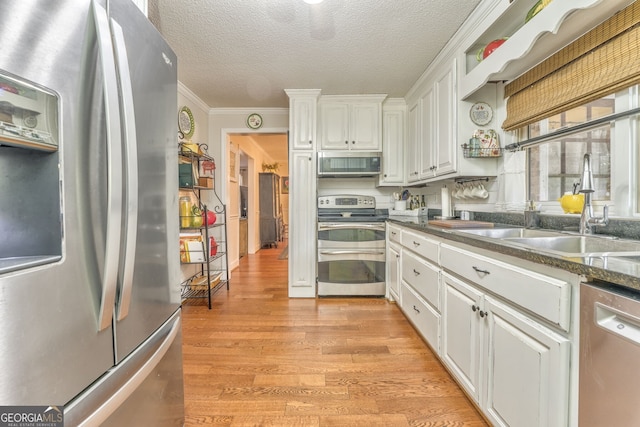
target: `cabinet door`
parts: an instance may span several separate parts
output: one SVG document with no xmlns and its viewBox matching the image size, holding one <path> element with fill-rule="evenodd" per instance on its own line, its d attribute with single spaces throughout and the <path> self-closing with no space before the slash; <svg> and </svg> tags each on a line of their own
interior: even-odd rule
<svg viewBox="0 0 640 427">
<path fill-rule="evenodd" d="M 488 357 L 486 365 L 486 402 L 482 404 L 489 419 L 496 426 L 540 427 L 555 426 L 559 427 L 568 425 L 569 391 L 568 385 L 569 373 L 569 356 L 570 344 L 567 339 L 549 330 L 491 297 L 487 296 L 485 300 L 485 311 L 489 314 L 484 318 L 487 323 Z"/>
<path fill-rule="evenodd" d="M 442 358 L 460 382 L 474 399 L 479 403 L 480 376 L 479 372 L 481 357 L 481 344 L 482 324 L 477 313 L 482 306 L 482 294 L 474 288 L 459 280 L 452 277 L 445 273 L 442 277 L 444 286 L 443 319 L 443 327 Z"/>
<path fill-rule="evenodd" d="M 316 175 L 313 151 L 292 151 L 290 155 L 289 170 L 290 177 L 289 210 L 290 214 L 289 233 L 289 297 L 316 297 L 315 285 L 316 269 L 316 198 Z"/>
<path fill-rule="evenodd" d="M 381 124 L 381 108 L 379 103 L 355 103 L 350 106 L 349 135 L 349 141 L 350 149 L 355 150 L 382 151 L 380 136 Z"/>
<path fill-rule="evenodd" d="M 320 137 L 322 150 L 348 150 L 351 144 L 349 136 L 349 105 L 346 103 L 335 102 L 331 103 L 320 103 Z"/>
<path fill-rule="evenodd" d="M 455 172 L 456 166 L 456 155 L 457 151 L 456 140 L 456 86 L 455 82 L 456 74 L 455 59 L 451 67 L 445 71 L 435 83 L 435 104 L 434 109 L 435 125 L 434 140 L 432 140 L 434 156 L 433 163 L 437 175 L 441 175 Z"/>
<path fill-rule="evenodd" d="M 406 150 L 406 174 L 408 182 L 414 182 L 420 180 L 420 161 L 421 157 L 420 150 L 422 138 L 421 127 L 421 121 L 420 117 L 422 109 L 420 100 L 417 103 L 409 108 L 408 115 L 408 128 Z"/>
<path fill-rule="evenodd" d="M 400 288 L 399 290 L 400 282 L 400 248 L 396 245 L 390 244 L 387 253 L 387 285 L 388 293 L 387 298 L 400 304 Z"/>
<path fill-rule="evenodd" d="M 422 116 L 421 114 L 422 124 L 421 128 L 422 136 L 422 143 L 420 155 L 420 167 L 419 172 L 421 180 L 435 176 L 436 162 L 434 155 L 435 150 L 436 126 L 435 119 L 436 115 L 435 108 L 435 94 L 432 86 L 422 97 Z"/>
<path fill-rule="evenodd" d="M 404 181 L 404 170 L 403 166 L 404 158 L 404 110 L 391 110 L 383 112 L 383 133 L 382 150 L 383 154 L 382 171 L 380 182 L 381 185 L 401 185 Z"/>
<path fill-rule="evenodd" d="M 293 97 L 290 101 L 290 106 L 291 148 L 295 150 L 310 150 L 314 148 L 316 129 L 316 104 L 317 102 L 315 97 Z"/>
</svg>

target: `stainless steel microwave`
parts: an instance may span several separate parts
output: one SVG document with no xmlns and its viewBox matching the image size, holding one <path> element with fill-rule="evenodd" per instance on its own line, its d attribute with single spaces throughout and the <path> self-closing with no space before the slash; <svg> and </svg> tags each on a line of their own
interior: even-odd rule
<svg viewBox="0 0 640 427">
<path fill-rule="evenodd" d="M 323 151 L 318 153 L 318 177 L 363 177 L 380 175 L 381 170 L 381 152 L 338 151 Z"/>
</svg>

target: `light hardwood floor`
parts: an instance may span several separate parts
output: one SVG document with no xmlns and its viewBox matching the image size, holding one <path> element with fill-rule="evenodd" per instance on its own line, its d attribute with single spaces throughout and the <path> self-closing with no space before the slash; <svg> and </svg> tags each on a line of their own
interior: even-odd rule
<svg viewBox="0 0 640 427">
<path fill-rule="evenodd" d="M 245 256 L 232 276 L 231 289 L 221 291 L 215 296 L 212 309 L 190 303 L 184 305 L 183 343 L 185 398 L 185 426 L 462 426 L 486 426 L 486 423 L 405 318 L 396 305 L 383 299 L 355 298 L 291 299 L 287 298 L 287 260 L 278 260 L 283 244 L 277 248 L 260 250 L 258 254 Z"/>
</svg>

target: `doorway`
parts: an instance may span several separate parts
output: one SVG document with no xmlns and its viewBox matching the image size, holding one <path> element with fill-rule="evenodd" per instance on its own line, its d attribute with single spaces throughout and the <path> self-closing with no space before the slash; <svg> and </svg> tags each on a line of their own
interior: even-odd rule
<svg viewBox="0 0 640 427">
<path fill-rule="evenodd" d="M 279 132 L 227 132 L 226 136 L 229 149 L 227 167 L 227 183 L 229 206 L 229 253 L 231 257 L 230 264 L 237 266 L 246 255 L 254 254 L 262 248 L 260 237 L 260 173 L 272 172 L 278 176 L 279 189 L 278 193 L 280 217 L 280 226 L 279 235 L 283 239 L 288 228 L 288 140 L 286 130 Z M 282 251 L 287 244 L 279 245 L 278 250 Z M 233 172 L 230 168 L 236 166 L 237 170 Z"/>
</svg>

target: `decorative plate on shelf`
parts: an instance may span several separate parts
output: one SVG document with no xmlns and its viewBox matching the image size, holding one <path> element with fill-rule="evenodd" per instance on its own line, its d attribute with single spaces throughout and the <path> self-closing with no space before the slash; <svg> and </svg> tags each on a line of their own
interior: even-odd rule
<svg viewBox="0 0 640 427">
<path fill-rule="evenodd" d="M 183 106 L 180 110 L 178 114 L 178 127 L 180 135 L 182 139 L 187 139 L 191 137 L 194 133 L 195 129 L 195 124 L 192 112 L 187 106 Z"/>
<path fill-rule="evenodd" d="M 477 102 L 471 107 L 470 112 L 470 117 L 473 123 L 477 125 L 482 126 L 486 125 L 491 122 L 493 115 L 493 111 L 490 105 L 486 103 L 482 102 Z"/>
<path fill-rule="evenodd" d="M 262 117 L 257 113 L 253 113 L 248 116 L 247 121 L 247 126 L 252 129 L 257 129 L 261 127 L 263 123 Z"/>
</svg>

